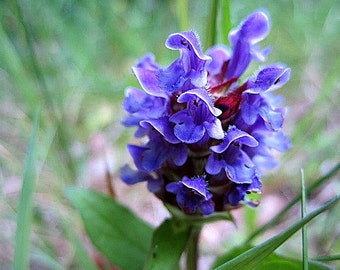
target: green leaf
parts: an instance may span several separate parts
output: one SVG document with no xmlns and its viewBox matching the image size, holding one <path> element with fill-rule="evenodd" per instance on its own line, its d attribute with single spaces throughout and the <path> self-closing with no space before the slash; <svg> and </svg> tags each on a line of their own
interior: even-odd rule
<svg viewBox="0 0 340 270">
<path fill-rule="evenodd" d="M 78 210 L 81 216 L 87 233 L 92 242 L 102 254 L 108 258 L 112 263 L 124 269 L 134 269 L 138 270 L 142 269 L 146 259 L 149 246 L 151 242 L 153 229 L 143 221 L 137 217 L 127 208 L 118 203 L 111 198 L 99 193 L 93 191 L 76 188 L 69 188 L 66 192 L 67 196 Z"/>
<path fill-rule="evenodd" d="M 158 227 L 154 233 L 151 246 L 146 264 L 144 270 L 154 270 L 159 269 L 161 270 L 174 269 L 174 267 L 178 262 L 183 251 L 189 238 L 190 234 L 191 227 L 183 225 L 180 221 L 173 219 L 167 219 Z"/>
<path fill-rule="evenodd" d="M 240 269 L 245 270 L 249 269 L 253 269 L 261 263 L 267 257 L 283 243 L 288 239 L 304 225 L 321 213 L 334 206 L 339 200 L 340 196 L 336 196 L 335 198 L 326 203 L 322 206 L 309 214 L 304 218 L 300 220 L 281 233 L 259 245 L 252 248 L 248 250 L 240 255 L 214 269 L 218 270 L 227 270 L 231 269 L 235 270 Z"/>
<path fill-rule="evenodd" d="M 15 239 L 15 247 L 14 262 L 13 269 L 17 270 L 25 269 L 29 269 L 29 263 L 30 233 L 32 221 L 33 201 L 33 197 L 35 185 L 36 175 L 37 147 L 37 135 L 39 124 L 39 111 L 37 110 L 35 114 L 32 134 L 30 139 L 23 178 L 23 181 L 19 201 L 17 219 L 17 227 Z"/>
</svg>

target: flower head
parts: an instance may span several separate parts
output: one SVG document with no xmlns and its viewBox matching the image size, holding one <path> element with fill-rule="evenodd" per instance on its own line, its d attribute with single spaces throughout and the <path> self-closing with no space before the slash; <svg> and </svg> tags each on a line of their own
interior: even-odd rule
<svg viewBox="0 0 340 270">
<path fill-rule="evenodd" d="M 133 159 L 136 169 L 126 166 L 122 168 L 121 175 L 124 182 L 131 184 L 147 180 L 149 190 L 156 194 L 164 202 L 176 205 L 185 213 L 209 215 L 213 212 L 237 207 L 242 203 L 253 205 L 246 196 L 249 192 L 261 193 L 261 177 L 266 169 L 274 167 L 273 151 L 286 151 L 290 146 L 290 142 L 281 131 L 286 109 L 278 107 L 280 99 L 272 92 L 285 84 L 290 78 L 290 69 L 281 64 L 274 64 L 263 67 L 255 75 L 245 79 L 240 79 L 252 61 L 264 62 L 269 52 L 269 48 L 261 49 L 257 44 L 268 35 L 270 28 L 269 18 L 265 13 L 258 11 L 248 16 L 239 26 L 229 33 L 230 48 L 224 45 L 217 45 L 208 49 L 206 53 L 202 52 L 197 35 L 191 31 L 171 34 L 166 41 L 166 48 L 179 51 L 179 57 L 166 67 L 157 64 L 153 55 L 149 54 L 142 58 L 132 70 L 143 90 L 126 88 L 123 106 L 128 113 L 122 124 L 130 127 L 134 125 L 137 129 L 135 135 L 138 139 L 144 137 L 142 145 L 128 145 L 128 149 Z"/>
</svg>

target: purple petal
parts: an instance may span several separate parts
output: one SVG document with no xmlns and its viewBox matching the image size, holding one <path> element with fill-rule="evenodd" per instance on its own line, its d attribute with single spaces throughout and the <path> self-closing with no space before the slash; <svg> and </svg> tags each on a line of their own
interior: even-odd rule
<svg viewBox="0 0 340 270">
<path fill-rule="evenodd" d="M 176 193 L 180 190 L 180 186 L 179 182 L 172 182 L 166 185 L 166 190 L 171 193 Z"/>
<path fill-rule="evenodd" d="M 139 120 L 151 118 L 158 118 L 168 113 L 168 104 L 167 100 L 163 98 L 150 95 L 136 88 L 130 87 L 125 90 L 125 99 L 123 104 L 123 108 L 132 115 L 131 116 Z"/>
<path fill-rule="evenodd" d="M 170 117 L 170 121 L 176 124 L 174 127 L 174 133 L 177 138 L 183 142 L 191 144 L 191 143 L 195 143 L 202 139 L 206 131 L 203 125 L 198 125 L 194 122 L 192 117 L 188 115 L 187 111 L 185 109 L 184 111 L 180 111 Z"/>
<path fill-rule="evenodd" d="M 258 97 L 252 94 L 244 93 L 242 96 L 241 110 L 241 114 L 244 121 L 249 125 L 251 125 L 255 123 L 258 118 L 259 112 L 259 106 L 257 105 L 254 106 L 253 104 L 256 103 L 256 99 L 261 97 Z"/>
<path fill-rule="evenodd" d="M 190 189 L 196 192 L 206 199 L 207 199 L 208 196 L 206 182 L 203 178 L 195 178 L 191 179 L 186 177 L 184 177 L 182 181 L 183 185 L 189 189 Z"/>
<path fill-rule="evenodd" d="M 188 102 L 194 100 L 198 98 L 204 102 L 207 106 L 209 110 L 213 115 L 217 116 L 221 114 L 222 112 L 218 108 L 214 107 L 212 100 L 208 93 L 205 89 L 193 89 L 183 93 L 178 97 L 177 101 L 181 103 L 186 102 Z"/>
<path fill-rule="evenodd" d="M 123 107 L 126 111 L 130 113 L 134 113 L 140 110 L 141 110 L 142 106 L 140 101 L 145 99 L 146 95 L 145 93 L 136 88 L 130 87 L 128 87 L 125 91 L 125 99 L 123 103 Z"/>
<path fill-rule="evenodd" d="M 175 135 L 171 125 L 170 126 L 169 118 L 167 117 L 161 117 L 163 118 L 146 120 L 140 122 L 140 124 L 142 127 L 146 127 L 151 126 L 161 134 L 164 138 L 167 141 L 174 144 L 179 143 L 180 141 Z"/>
<path fill-rule="evenodd" d="M 249 65 L 251 61 L 252 57 L 251 53 L 250 52 L 250 46 L 248 42 L 244 40 L 240 39 L 234 48 L 232 57 L 228 66 L 227 72 L 226 73 L 226 77 L 228 80 L 232 78 L 238 78 L 242 75 Z"/>
<path fill-rule="evenodd" d="M 145 171 L 145 169 L 142 162 L 143 153 L 148 149 L 147 147 L 143 147 L 129 144 L 128 143 L 127 148 L 137 168 L 142 171 Z"/>
<path fill-rule="evenodd" d="M 212 194 L 208 190 L 206 184 L 205 178 L 203 177 L 188 178 L 187 176 L 184 176 L 182 180 L 178 182 L 170 183 L 165 187 L 168 192 L 176 194 L 176 200 L 179 206 L 185 213 L 192 214 L 196 213 L 198 209 L 202 214 L 207 215 L 214 211 L 214 203 L 212 200 Z"/>
<path fill-rule="evenodd" d="M 230 180 L 231 181 L 235 183 L 242 183 L 240 184 L 247 183 L 251 183 L 251 179 L 252 179 L 255 173 L 255 168 L 251 161 L 250 160 L 247 155 L 243 154 L 236 159 L 234 161 L 231 165 L 227 163 L 226 171 L 227 175 Z"/>
<path fill-rule="evenodd" d="M 174 145 L 171 145 L 169 146 L 170 150 L 170 157 L 176 166 L 182 166 L 186 162 L 188 155 L 188 150 L 186 145 L 184 144 L 178 144 Z"/>
<path fill-rule="evenodd" d="M 192 122 L 190 118 L 186 118 L 183 122 L 176 124 L 174 128 L 174 132 L 177 138 L 181 140 L 183 142 L 190 144 L 195 143 L 202 139 L 205 133 L 205 129 L 203 125 L 197 125 Z"/>
<path fill-rule="evenodd" d="M 151 53 L 147 53 L 142 59 L 140 59 L 136 66 L 138 68 L 140 68 L 150 70 L 159 70 L 160 67 L 159 66 L 156 62 L 155 60 L 155 56 Z"/>
<path fill-rule="evenodd" d="M 205 215 L 208 215 L 214 212 L 215 205 L 213 201 L 212 200 L 208 200 L 203 202 L 198 206 L 201 213 Z"/>
<path fill-rule="evenodd" d="M 261 193 L 262 188 L 262 184 L 260 179 L 256 176 L 252 179 L 252 183 L 248 186 L 247 190 L 248 194 L 249 192 L 256 193 Z"/>
<path fill-rule="evenodd" d="M 227 79 L 235 78 L 239 78 L 244 72 L 249 65 L 251 59 L 257 58 L 261 58 L 260 55 L 265 55 L 265 52 L 260 52 L 260 50 L 253 46 L 253 45 L 262 40 L 269 34 L 270 26 L 269 19 L 265 13 L 258 11 L 250 15 L 239 27 L 234 30 L 229 34 L 229 38 L 230 42 L 234 48 L 232 56 L 226 74 Z"/>
<path fill-rule="evenodd" d="M 257 62 L 264 62 L 266 61 L 268 56 L 271 51 L 271 47 L 269 46 L 263 49 L 262 49 L 258 46 L 256 44 L 251 46 L 251 51 L 252 59 Z"/>
<path fill-rule="evenodd" d="M 239 27 L 230 32 L 229 37 L 230 43 L 235 46 L 237 40 L 241 39 L 246 40 L 249 44 L 253 44 L 257 43 L 265 38 L 269 34 L 270 28 L 270 22 L 268 16 L 264 12 L 260 11 L 256 11 L 250 15 L 243 21 Z"/>
<path fill-rule="evenodd" d="M 173 92 L 179 89 L 174 89 L 174 85 L 182 86 L 183 82 L 179 83 L 180 80 L 185 79 L 185 80 L 189 79 L 194 86 L 198 87 L 202 87 L 206 84 L 207 80 L 207 73 L 205 69 L 205 65 L 208 61 L 212 61 L 210 57 L 202 53 L 198 39 L 198 38 L 194 32 L 187 32 L 175 33 L 169 36 L 166 42 L 166 46 L 170 49 L 175 50 L 180 50 L 180 58 L 171 65 L 168 70 L 164 70 L 165 74 L 167 74 L 168 80 L 164 79 L 164 75 L 162 71 L 159 75 L 160 79 L 167 87 L 169 92 Z"/>
<path fill-rule="evenodd" d="M 251 89 L 246 91 L 248 92 L 257 93 L 277 89 L 284 85 L 289 79 L 290 77 L 291 70 L 292 69 L 279 66 L 274 66 L 272 67 L 267 67 L 259 71 L 255 80 L 248 83 L 248 87 Z"/>
<path fill-rule="evenodd" d="M 203 124 L 210 138 L 218 139 L 223 139 L 224 137 L 224 133 L 221 122 L 217 117 L 213 122 L 204 122 Z"/>
<path fill-rule="evenodd" d="M 213 60 L 208 64 L 207 69 L 208 70 L 210 75 L 215 75 L 221 72 L 223 66 L 225 62 L 226 62 L 230 59 L 231 55 L 230 50 L 225 46 L 221 45 L 217 45 L 210 48 L 206 51 L 206 54 L 210 56 Z"/>
<path fill-rule="evenodd" d="M 159 168 L 166 160 L 168 156 L 168 149 L 162 145 L 155 145 L 151 148 L 146 150 L 143 154 L 143 166 L 146 171 L 153 171 Z"/>
<path fill-rule="evenodd" d="M 164 180 L 162 179 L 155 179 L 151 178 L 151 179 L 147 181 L 147 186 L 149 191 L 155 193 L 156 193 L 162 190 L 162 189 L 164 185 Z"/>
<path fill-rule="evenodd" d="M 169 98 L 168 94 L 159 87 L 158 76 L 157 78 L 158 71 L 152 70 L 148 70 L 143 68 L 133 67 L 132 70 L 143 89 L 149 94 L 154 96 L 161 97 L 168 99 Z"/>
<path fill-rule="evenodd" d="M 216 174 L 220 173 L 221 169 L 225 168 L 226 166 L 226 161 L 223 159 L 218 159 L 216 154 L 212 153 L 208 158 L 208 160 L 205 167 L 205 171 L 210 174 L 212 175 L 216 175 Z"/>
<path fill-rule="evenodd" d="M 168 93 L 171 93 L 177 91 L 181 88 L 188 78 L 183 68 L 183 63 L 182 65 L 181 59 L 177 59 L 168 67 L 164 69 L 161 69 L 157 75 L 158 80 L 158 84 L 162 89 Z"/>
<path fill-rule="evenodd" d="M 260 115 L 263 119 L 268 127 L 276 131 L 282 127 L 284 119 L 282 111 L 279 109 L 274 110 L 267 108 L 263 107 L 259 112 Z"/>
<path fill-rule="evenodd" d="M 208 56 L 203 54 L 201 50 L 197 35 L 194 32 L 190 31 L 188 32 L 184 32 L 171 34 L 168 38 L 166 42 L 166 46 L 170 49 L 175 50 L 181 50 L 182 53 L 188 53 L 187 57 L 183 57 L 183 64 L 185 72 L 188 72 L 197 65 L 199 64 L 199 61 L 209 61 L 212 59 Z M 191 51 L 195 52 L 192 56 Z"/>
<path fill-rule="evenodd" d="M 247 133 L 234 127 L 231 127 L 229 131 L 227 133 L 225 137 L 225 138 L 221 144 L 210 147 L 210 149 L 216 153 L 223 153 L 231 144 L 231 143 L 235 142 L 241 145 L 246 145 L 250 147 L 254 147 L 258 145 L 258 143 L 256 139 Z"/>
<path fill-rule="evenodd" d="M 131 185 L 140 182 L 144 181 L 148 181 L 152 179 L 152 177 L 147 173 L 139 171 L 136 171 L 130 168 L 130 166 L 126 165 L 121 168 L 120 173 L 121 178 L 126 184 Z"/>
<path fill-rule="evenodd" d="M 262 140 L 264 145 L 269 148 L 271 149 L 275 149 L 281 152 L 285 152 L 286 151 L 291 147 L 291 143 L 289 139 L 281 132 L 277 132 L 273 134 L 272 135 L 272 136 L 267 135 L 267 137 L 264 133 Z"/>
</svg>

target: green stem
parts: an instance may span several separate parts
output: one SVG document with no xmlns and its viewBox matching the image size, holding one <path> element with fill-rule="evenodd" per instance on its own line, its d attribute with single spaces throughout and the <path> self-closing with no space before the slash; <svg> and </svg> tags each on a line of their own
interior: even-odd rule
<svg viewBox="0 0 340 270">
<path fill-rule="evenodd" d="M 219 0 L 213 0 L 212 2 L 210 14 L 209 16 L 208 25 L 206 41 L 206 47 L 208 48 L 217 43 L 217 27 L 218 11 L 219 3 L 218 5 Z"/>
<path fill-rule="evenodd" d="M 201 230 L 201 226 L 193 225 L 191 230 L 190 235 L 187 246 L 186 260 L 187 270 L 196 270 L 197 268 L 198 259 L 199 251 L 198 245 L 200 232 Z"/>
<path fill-rule="evenodd" d="M 221 5 L 221 10 L 222 14 L 221 19 L 221 31 L 222 43 L 228 44 L 228 35 L 232 27 L 231 18 L 231 14 L 230 1 L 228 0 L 222 0 Z"/>
<path fill-rule="evenodd" d="M 305 223 L 302 228 L 302 244 L 303 264 L 303 270 L 308 270 L 308 251 L 307 232 L 307 228 Z M 304 172 L 302 168 L 301 171 L 301 212 L 302 220 L 307 215 L 306 204 L 306 189 L 305 185 Z"/>
<path fill-rule="evenodd" d="M 188 0 L 177 0 L 176 4 L 177 12 L 177 17 L 179 25 L 179 27 L 181 31 L 187 31 L 189 27 L 189 16 L 188 12 L 189 8 L 188 4 Z"/>
</svg>

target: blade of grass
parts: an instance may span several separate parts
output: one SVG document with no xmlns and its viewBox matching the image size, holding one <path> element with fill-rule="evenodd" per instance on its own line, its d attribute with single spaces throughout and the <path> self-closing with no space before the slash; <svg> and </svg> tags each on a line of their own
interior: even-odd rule
<svg viewBox="0 0 340 270">
<path fill-rule="evenodd" d="M 36 176 L 37 145 L 37 138 L 39 115 L 38 109 L 35 114 L 34 119 L 33 129 L 29 144 L 27 155 L 25 168 L 23 177 L 23 181 L 19 201 L 17 217 L 17 226 L 15 240 L 15 244 L 14 263 L 13 268 L 14 270 L 29 269 L 29 256 L 30 236 L 30 232 L 32 220 L 33 198 Z"/>
<path fill-rule="evenodd" d="M 214 270 L 238 270 L 236 269 L 248 270 L 252 269 L 257 266 L 267 257 L 271 254 L 281 245 L 295 233 L 304 225 L 323 212 L 333 207 L 340 200 L 340 196 L 336 196 L 336 197 L 326 203 L 306 216 L 306 217 L 298 221 L 294 224 L 284 231 L 266 241 L 259 245 L 252 248 L 233 259 L 219 266 Z"/>
<path fill-rule="evenodd" d="M 57 128 L 57 134 L 56 138 L 58 147 L 61 147 L 62 151 L 61 157 L 66 161 L 62 164 L 65 164 L 68 170 L 71 179 L 76 179 L 76 166 L 70 152 L 70 143 L 69 136 L 67 133 L 67 128 L 65 128 L 65 123 L 62 116 L 60 116 L 60 113 L 49 90 L 43 71 L 40 66 L 34 47 L 34 40 L 33 36 L 31 32 L 29 23 L 24 20 L 23 8 L 21 7 L 20 2 L 17 0 L 12 2 L 13 3 L 16 16 L 22 27 L 27 48 L 29 59 L 30 65 L 39 85 L 40 92 L 43 98 L 44 103 L 46 110 L 50 115 Z"/>
<path fill-rule="evenodd" d="M 313 258 L 313 260 L 323 262 L 339 261 L 340 261 L 340 254 L 335 254 L 337 255 L 321 256 Z"/>
<path fill-rule="evenodd" d="M 295 204 L 300 201 L 301 197 L 301 193 L 300 195 L 298 195 L 287 204 L 281 211 L 265 224 L 259 228 L 249 236 L 245 242 L 248 243 L 267 230 L 276 225 Z M 340 163 L 339 163 L 331 169 L 327 174 L 323 176 L 318 179 L 311 185 L 306 189 L 306 195 L 308 196 L 315 190 L 323 184 L 325 183 L 340 170 Z"/>
<path fill-rule="evenodd" d="M 56 256 L 52 256 L 49 254 L 45 252 L 47 251 L 40 249 L 33 249 L 31 253 L 32 259 L 38 261 L 39 263 L 39 265 L 46 267 L 46 269 L 60 270 L 64 270 L 65 268 L 57 261 L 58 257 Z"/>
<path fill-rule="evenodd" d="M 302 228 L 302 249 L 303 261 L 303 270 L 308 270 L 308 249 L 307 234 L 307 230 L 306 225 L 303 225 Z M 306 189 L 305 185 L 304 172 L 302 168 L 301 171 L 301 215 L 303 220 L 306 216 Z"/>
<path fill-rule="evenodd" d="M 11 80 L 16 87 L 20 89 L 20 93 L 27 106 L 32 110 L 37 103 L 38 99 L 38 95 L 36 90 L 24 66 L 25 66 L 17 51 L 15 50 L 15 46 L 12 44 L 8 35 L 5 31 L 1 22 L 0 24 L 0 48 L 1 46 L 0 55 L 0 60 L 2 68 L 8 73 Z M 20 77 L 20 80 L 16 79 Z"/>
</svg>

